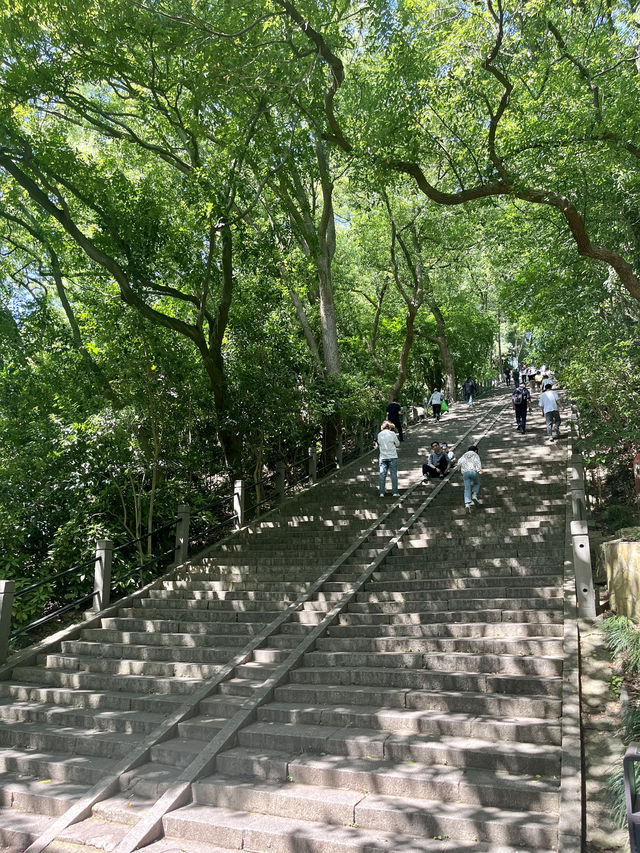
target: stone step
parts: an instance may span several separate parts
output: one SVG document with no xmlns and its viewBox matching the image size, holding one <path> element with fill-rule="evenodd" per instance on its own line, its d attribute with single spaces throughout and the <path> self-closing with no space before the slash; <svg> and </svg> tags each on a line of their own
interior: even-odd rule
<svg viewBox="0 0 640 853">
<path fill-rule="evenodd" d="M 83 756 L 94 756 L 111 759 L 121 758 L 130 752 L 135 745 L 141 741 L 143 733 L 137 735 L 111 731 L 98 731 L 92 728 L 60 727 L 53 724 L 5 720 L 0 730 L 0 747 L 7 747 L 12 749 L 21 748 L 28 750 Z"/>
<path fill-rule="evenodd" d="M 239 589 L 254 589 L 257 582 L 270 586 L 279 583 L 283 576 L 282 570 L 263 566 L 244 568 L 236 566 L 211 566 L 205 570 L 201 566 L 190 572 L 188 576 L 179 576 L 176 582 L 213 583 L 219 583 Z M 318 568 L 307 568 L 296 566 L 295 577 L 296 582 L 310 583 L 314 582 L 321 572 Z M 284 575 L 290 579 L 290 570 Z"/>
<path fill-rule="evenodd" d="M 54 781 L 74 783 L 91 787 L 115 768 L 116 760 L 93 755 L 89 761 L 87 755 L 48 752 L 36 750 L 25 751 L 17 748 L 3 747 L 0 751 L 0 773 L 14 773 L 39 779 L 50 779 Z"/>
<path fill-rule="evenodd" d="M 338 617 L 338 625 L 371 625 L 389 623 L 396 625 L 430 622 L 437 625 L 438 621 L 448 623 L 474 623 L 527 622 L 533 624 L 562 624 L 563 610 L 547 607 L 543 609 L 508 609 L 494 608 L 482 610 L 424 610 L 403 612 L 398 608 L 389 610 L 370 612 L 366 605 L 357 605 L 359 611 L 353 612 L 350 605 L 349 610 Z"/>
<path fill-rule="evenodd" d="M 252 660 L 235 668 L 234 673 L 238 678 L 245 679 L 259 680 L 263 681 L 270 677 L 278 666 L 278 662 L 271 663 L 265 663 Z"/>
<path fill-rule="evenodd" d="M 492 715 L 460 712 L 454 714 L 447 710 L 440 711 L 359 705 L 321 706 L 308 703 L 271 702 L 258 710 L 257 721 L 294 724 L 344 727 L 351 726 L 388 732 L 454 736 L 458 734 L 465 737 L 474 736 L 487 740 L 512 741 L 559 745 L 561 741 L 561 729 L 558 721 L 523 717 L 497 718 Z"/>
<path fill-rule="evenodd" d="M 90 786 L 71 782 L 42 779 L 24 774 L 4 772 L 0 774 L 0 808 L 13 808 L 20 812 L 32 814 L 36 813 L 44 816 L 55 817 L 62 815 L 74 802 L 82 797 L 90 790 Z"/>
<path fill-rule="evenodd" d="M 181 772 L 181 768 L 156 761 L 149 761 L 121 775 L 119 779 L 120 790 L 127 796 L 134 796 L 142 799 L 155 801 L 161 797 L 174 783 Z"/>
<path fill-rule="evenodd" d="M 488 612 L 483 608 L 488 608 L 489 612 L 496 610 L 518 612 L 534 611 L 538 608 L 548 611 L 553 610 L 562 612 L 564 600 L 560 597 L 548 598 L 519 598 L 515 597 L 478 599 L 469 597 L 457 598 L 453 595 L 445 598 L 413 601 L 375 601 L 365 594 L 365 601 L 358 600 L 349 604 L 349 614 L 362 613 L 372 615 L 377 613 L 386 614 L 419 613 L 442 613 L 450 610 L 463 612 L 474 611 L 483 613 Z"/>
<path fill-rule="evenodd" d="M 163 590 L 149 590 L 149 599 L 155 602 L 164 600 L 170 602 L 171 606 L 179 603 L 184 609 L 188 609 L 187 604 L 192 601 L 203 600 L 207 603 L 206 611 L 235 611 L 245 613 L 266 609 L 272 611 L 285 609 L 289 601 L 294 601 L 299 596 L 292 594 L 287 601 L 277 600 L 260 601 L 256 600 L 215 599 L 205 591 L 195 591 L 189 594 L 187 590 L 174 592 Z M 287 599 L 287 595 L 283 593 L 282 599 Z"/>
<path fill-rule="evenodd" d="M 155 745 L 151 747 L 150 752 L 152 762 L 179 768 L 185 768 L 200 755 L 207 741 L 193 739 L 186 737 L 176 737 Z"/>
<path fill-rule="evenodd" d="M 158 661 L 146 659 L 106 658 L 98 658 L 76 655 L 49 654 L 38 658 L 38 663 L 42 666 L 56 670 L 62 670 L 81 673 L 113 674 L 120 676 L 143 676 L 147 677 L 205 679 L 212 678 L 222 669 L 220 665 L 181 661 Z M 222 654 L 223 660 L 227 659 L 228 655 Z"/>
<path fill-rule="evenodd" d="M 47 853 L 97 853 L 97 851 L 111 851 L 115 849 L 130 829 L 129 825 L 101 818 L 94 813 L 91 817 L 73 824 L 60 832 L 56 839 L 48 845 L 46 849 Z"/>
<path fill-rule="evenodd" d="M 213 739 L 226 723 L 231 715 L 225 715 L 203 714 L 192 717 L 188 720 L 178 724 L 178 731 L 181 738 L 200 741 L 205 743 Z"/>
<path fill-rule="evenodd" d="M 124 691 L 117 692 L 82 689 L 72 687 L 53 687 L 39 686 L 33 683 L 22 683 L 0 682 L 0 697 L 9 698 L 14 702 L 50 703 L 59 706 L 123 712 L 124 711 L 148 712 L 169 715 L 182 706 L 185 700 L 184 695 L 158 694 L 147 695 Z"/>
<path fill-rule="evenodd" d="M 461 589 L 451 586 L 440 583 L 429 591 L 429 601 L 468 601 L 470 595 L 474 593 L 473 599 L 482 602 L 489 600 L 496 603 L 507 600 L 514 600 L 515 594 L 526 602 L 541 599 L 557 599 L 562 597 L 564 591 L 556 585 L 549 586 L 517 585 L 512 586 L 504 584 L 494 587 L 486 585 L 470 586 Z M 405 588 L 398 590 L 380 588 L 377 584 L 371 584 L 363 591 L 356 594 L 356 602 L 378 603 L 395 602 L 423 602 L 426 597 L 425 590 L 419 587 L 411 588 L 408 581 Z"/>
<path fill-rule="evenodd" d="M 198 707 L 202 714 L 221 717 L 230 718 L 238 711 L 245 707 L 246 703 L 246 698 L 222 693 L 216 693 L 200 702 Z"/>
<path fill-rule="evenodd" d="M 54 704 L 39 704 L 32 702 L 19 702 L 5 699 L 0 701 L 0 718 L 4 721 L 38 723 L 66 728 L 70 727 L 107 732 L 117 732 L 140 735 L 148 734 L 164 720 L 164 714 L 137 711 L 99 711 L 94 708 L 88 709 L 61 706 Z"/>
<path fill-rule="evenodd" d="M 276 637 L 270 637 L 267 641 L 269 645 L 260 648 L 253 652 L 252 660 L 257 663 L 269 665 L 278 665 L 287 658 L 292 648 L 289 647 L 282 649 L 274 647 L 274 641 L 278 639 L 277 635 Z M 287 636 L 283 639 L 289 639 Z"/>
<path fill-rule="evenodd" d="M 303 814 L 305 820 L 340 826 L 354 825 L 363 829 L 385 829 L 394 833 L 427 835 L 440 833 L 457 839 L 472 840 L 479 838 L 485 841 L 553 847 L 557 838 L 557 816 L 510 809 L 458 803 L 452 804 L 395 795 L 369 794 L 330 787 L 320 787 L 293 782 L 245 781 L 232 777 L 214 776 L 193 785 L 195 804 L 294 819 Z"/>
<path fill-rule="evenodd" d="M 185 619 L 175 620 L 164 618 L 156 619 L 150 618 L 116 617 L 102 618 L 101 623 L 102 628 L 123 632 L 138 631 L 148 631 L 156 633 L 208 633 L 212 623 L 236 622 L 249 622 L 263 627 L 281 614 L 280 610 L 268 610 L 255 612 L 223 611 L 208 611 L 200 611 L 193 616 L 193 621 Z"/>
<path fill-rule="evenodd" d="M 469 691 L 476 693 L 503 693 L 524 695 L 558 697 L 561 692 L 561 678 L 541 677 L 522 675 L 490 674 L 458 672 L 444 672 L 373 667 L 344 668 L 332 667 L 301 667 L 290 672 L 290 682 L 301 684 L 332 684 L 338 687 L 346 685 L 365 686 L 372 688 L 389 687 L 419 690 Z"/>
<path fill-rule="evenodd" d="M 430 672 L 471 673 L 497 673 L 513 675 L 554 676 L 562 676 L 563 658 L 507 654 L 496 654 L 455 652 L 407 653 L 400 652 L 372 653 L 349 651 L 317 651 L 308 653 L 304 657 L 304 667 L 351 667 L 423 670 Z"/>
<path fill-rule="evenodd" d="M 15 808 L 0 808 L 0 849 L 5 853 L 22 853 L 48 826 L 54 818 L 38 814 L 26 814 Z"/>
<path fill-rule="evenodd" d="M 219 690 L 222 695 L 226 695 L 245 698 L 250 698 L 256 690 L 260 688 L 264 683 L 264 678 L 255 678 L 235 677 L 226 680 L 219 685 Z"/>
<path fill-rule="evenodd" d="M 152 631 L 121 631 L 106 628 L 82 629 L 82 640 L 104 645 L 122 643 L 137 645 L 150 645 L 175 647 L 199 647 L 229 645 L 236 647 L 243 645 L 262 630 L 264 623 L 247 623 L 225 622 L 219 623 L 212 621 L 208 626 L 208 632 L 194 633 L 190 631 L 156 633 Z"/>
<path fill-rule="evenodd" d="M 497 565 L 487 565 L 480 561 L 457 567 L 450 564 L 437 567 L 427 560 L 419 562 L 403 556 L 401 559 L 387 558 L 381 563 L 379 569 L 372 574 L 372 583 L 393 584 L 397 581 L 419 581 L 424 580 L 437 582 L 446 580 L 468 582 L 481 582 L 487 579 L 489 583 L 493 583 L 492 577 L 503 582 L 517 578 L 551 578 L 551 586 L 562 582 L 562 573 L 556 560 L 544 564 L 531 560 L 520 560 L 516 558 Z M 339 580 L 342 576 L 337 572 L 333 577 Z"/>
<path fill-rule="evenodd" d="M 396 549 L 381 562 L 380 571 L 399 571 L 409 569 L 425 570 L 437 577 L 446 572 L 467 572 L 472 569 L 484 569 L 488 568 L 501 569 L 510 568 L 516 570 L 522 567 L 527 567 L 532 571 L 536 569 L 538 574 L 559 571 L 562 564 L 562 557 L 560 550 L 549 553 L 545 550 L 537 553 L 517 555 L 507 554 L 496 557 L 495 553 L 489 557 L 481 557 L 475 551 L 472 555 L 456 554 L 454 558 L 441 559 L 437 549 L 404 551 Z"/>
<path fill-rule="evenodd" d="M 214 663 L 225 662 L 238 648 L 237 638 L 228 638 L 235 642 L 219 643 L 212 640 L 211 647 L 198 646 L 194 647 L 163 645 L 151 645 L 122 642 L 101 643 L 75 640 L 62 642 L 61 656 L 76 655 L 80 657 L 91 655 L 95 658 L 107 658 L 119 660 L 123 658 L 150 661 L 170 661 L 178 663 Z"/>
<path fill-rule="evenodd" d="M 89 672 L 68 672 L 63 670 L 32 667 L 17 667 L 12 675 L 17 679 L 43 686 L 72 688 L 88 690 L 102 690 L 144 693 L 158 693 L 187 696 L 203 683 L 200 678 L 164 678 L 155 676 L 133 675 L 112 675 Z"/>
<path fill-rule="evenodd" d="M 304 592 L 310 587 L 311 583 L 274 581 L 266 583 L 254 581 L 246 581 L 240 585 L 236 584 L 230 589 L 227 581 L 204 581 L 187 580 L 183 581 L 165 581 L 162 588 L 168 592 L 188 593 L 190 598 L 194 592 L 206 593 L 215 598 L 215 593 L 223 593 L 225 599 L 241 600 L 248 599 L 270 600 L 275 597 L 281 597 L 285 594 L 296 596 Z"/>
<path fill-rule="evenodd" d="M 489 622 L 434 622 L 430 624 L 413 624 L 409 623 L 399 624 L 388 620 L 371 625 L 355 624 L 338 624 L 331 626 L 325 636 L 337 638 L 407 638 L 411 637 L 424 638 L 548 638 L 561 638 L 563 634 L 563 626 L 559 623 Z M 298 634 L 300 626 L 285 623 L 281 628 L 283 633 Z"/>
<path fill-rule="evenodd" d="M 561 755 L 559 747 L 547 744 L 521 743 L 510 741 L 505 743 L 473 737 L 457 736 L 432 736 L 408 733 L 392 733 L 364 728 L 327 726 L 257 722 L 239 730 L 237 744 L 245 748 L 284 751 L 294 754 L 307 753 L 378 759 L 407 762 L 415 761 L 423 764 L 497 770 L 526 775 L 559 776 Z"/>
<path fill-rule="evenodd" d="M 490 594 L 501 590 L 516 589 L 521 592 L 525 589 L 537 590 L 554 589 L 561 585 L 561 579 L 559 575 L 537 575 L 535 585 L 530 577 L 514 577 L 510 575 L 478 577 L 439 578 L 425 577 L 402 578 L 396 577 L 390 580 L 378 573 L 367 585 L 365 590 L 379 594 L 387 592 L 398 594 L 423 592 L 428 591 L 432 592 L 440 589 L 465 591 L 470 590 Z M 326 589 L 331 590 L 333 583 L 326 583 Z"/>
<path fill-rule="evenodd" d="M 168 614 L 175 618 L 198 619 L 202 612 L 239 610 L 244 612 L 265 609 L 273 609 L 274 600 L 288 604 L 296 600 L 298 596 L 284 594 L 275 599 L 248 600 L 236 597 L 234 593 L 218 596 L 218 594 L 208 593 L 190 598 L 183 596 L 175 598 L 172 593 L 167 593 L 147 599 L 141 599 L 132 606 L 119 611 L 119 616 L 132 616 L 136 618 L 147 618 L 151 612 L 159 614 L 159 618 L 167 618 Z M 176 617 L 175 613 L 181 613 L 180 617 Z"/>
<path fill-rule="evenodd" d="M 268 750 L 252 751 L 239 746 L 219 754 L 216 763 L 216 771 L 224 775 L 268 781 L 291 782 L 322 787 L 331 787 L 360 792 L 374 792 L 378 794 L 427 799 L 440 798 L 449 803 L 461 803 L 539 811 L 557 812 L 559 804 L 559 786 L 557 780 L 516 776 L 508 773 L 480 769 L 422 765 L 415 762 L 393 762 L 382 759 L 345 758 L 341 756 L 292 755 L 288 753 Z"/>
<path fill-rule="evenodd" d="M 526 637 L 500 638 L 483 636 L 479 637 L 440 638 L 387 636 L 351 637 L 338 637 L 333 629 L 330 637 L 321 637 L 316 641 L 315 649 L 319 652 L 362 653 L 442 653 L 466 653 L 484 655 L 528 655 L 548 657 L 561 657 L 563 653 L 563 640 L 559 637 Z"/>
<path fill-rule="evenodd" d="M 201 843 L 212 837 L 225 847 L 253 851 L 276 850 L 280 853 L 339 853 L 375 853 L 379 851 L 406 851 L 410 853 L 441 853 L 446 850 L 461 853 L 529 853 L 522 847 L 497 847 L 493 844 L 458 838 L 450 843 L 439 838 L 416 838 L 414 833 L 407 837 L 395 833 L 389 823 L 389 815 L 385 813 L 384 826 L 378 830 L 366 830 L 360 827 L 346 826 L 341 827 L 297 819 L 271 816 L 266 820 L 261 814 L 194 804 L 168 813 L 163 819 L 163 825 L 167 836 Z M 440 835 L 437 825 L 442 815 L 434 813 L 435 831 L 430 832 L 431 836 Z M 537 853 L 550 853 L 551 844 L 546 852 L 540 849 Z"/>
</svg>

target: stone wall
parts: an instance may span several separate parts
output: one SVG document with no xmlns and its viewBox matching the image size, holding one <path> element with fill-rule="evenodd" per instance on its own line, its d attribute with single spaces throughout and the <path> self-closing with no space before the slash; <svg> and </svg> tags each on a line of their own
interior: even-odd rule
<svg viewBox="0 0 640 853">
<path fill-rule="evenodd" d="M 626 616 L 636 622 L 640 622 L 640 541 L 629 541 L 621 539 L 600 543 L 600 554 L 606 573 L 608 590 L 611 609 L 618 614 Z"/>
</svg>

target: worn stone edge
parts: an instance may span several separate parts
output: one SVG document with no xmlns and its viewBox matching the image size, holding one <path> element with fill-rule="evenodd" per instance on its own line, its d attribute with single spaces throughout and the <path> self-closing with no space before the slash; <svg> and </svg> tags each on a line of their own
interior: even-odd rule
<svg viewBox="0 0 640 853">
<path fill-rule="evenodd" d="M 562 736 L 561 747 L 562 763 L 560 783 L 560 809 L 558 831 L 558 850 L 564 853 L 579 853 L 582 847 L 585 817 L 582 750 L 579 639 L 578 615 L 571 531 L 572 511 L 570 472 L 570 462 L 573 451 L 573 417 L 566 450 L 566 476 L 567 482 L 564 569 L 563 577 L 564 605 L 562 714 Z"/>
</svg>

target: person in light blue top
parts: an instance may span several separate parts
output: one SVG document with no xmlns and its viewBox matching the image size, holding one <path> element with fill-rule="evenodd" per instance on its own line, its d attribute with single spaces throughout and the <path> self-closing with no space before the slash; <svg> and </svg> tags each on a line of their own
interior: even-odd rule
<svg viewBox="0 0 640 853">
<path fill-rule="evenodd" d="M 391 476 L 392 492 L 393 496 L 399 496 L 398 487 L 398 479 L 397 475 L 399 439 L 395 432 L 395 425 L 386 419 L 381 425 L 381 429 L 377 437 L 377 442 L 379 449 L 379 489 L 380 497 L 384 497 L 385 493 L 387 473 L 389 472 Z"/>
</svg>

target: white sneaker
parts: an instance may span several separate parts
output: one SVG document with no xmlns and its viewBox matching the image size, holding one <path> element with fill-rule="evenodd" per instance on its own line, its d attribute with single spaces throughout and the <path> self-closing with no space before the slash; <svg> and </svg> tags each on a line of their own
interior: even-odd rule
<svg viewBox="0 0 640 853">
<path fill-rule="evenodd" d="M 470 504 L 466 504 L 465 507 L 467 514 L 470 514 L 472 505 Z"/>
<path fill-rule="evenodd" d="M 477 505 L 481 504 L 477 495 L 473 495 L 472 497 L 472 501 Z"/>
</svg>

